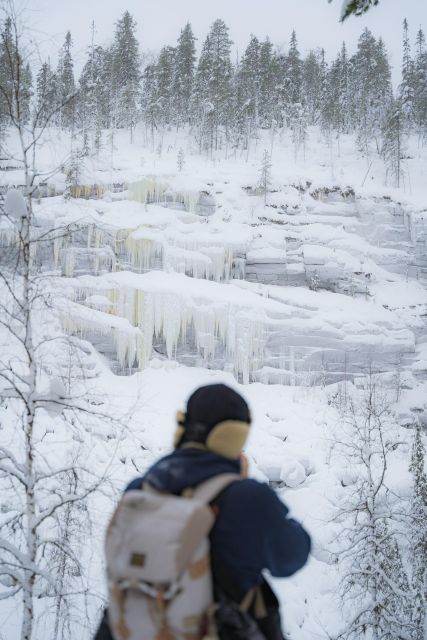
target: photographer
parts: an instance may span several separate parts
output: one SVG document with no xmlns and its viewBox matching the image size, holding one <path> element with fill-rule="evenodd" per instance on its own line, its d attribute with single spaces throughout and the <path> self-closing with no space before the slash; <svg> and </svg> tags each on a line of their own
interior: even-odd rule
<svg viewBox="0 0 427 640">
<path fill-rule="evenodd" d="M 283 640 L 278 601 L 262 573 L 265 569 L 274 577 L 286 577 L 295 573 L 306 563 L 310 550 L 310 537 L 301 525 L 289 517 L 287 508 L 268 485 L 247 477 L 247 460 L 241 453 L 250 428 L 250 413 L 247 404 L 239 394 L 222 384 L 202 386 L 189 397 L 185 414 L 178 414 L 178 426 L 176 431 L 174 452 L 158 461 L 143 478 L 135 479 L 126 490 L 135 490 L 147 485 L 164 494 L 182 495 L 188 489 L 194 489 L 206 481 L 222 474 L 236 474 L 235 481 L 230 482 L 210 503 L 216 517 L 210 533 L 210 553 L 215 602 L 220 603 L 216 620 L 219 637 L 228 640 L 232 638 L 265 638 L 269 640 Z M 95 640 L 108 640 L 110 636 L 107 622 L 105 618 Z M 239 624 L 246 628 L 239 631 Z"/>
</svg>

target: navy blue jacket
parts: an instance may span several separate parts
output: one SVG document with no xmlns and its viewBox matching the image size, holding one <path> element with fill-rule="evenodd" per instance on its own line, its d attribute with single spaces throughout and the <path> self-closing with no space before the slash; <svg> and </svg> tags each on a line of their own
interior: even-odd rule
<svg viewBox="0 0 427 640">
<path fill-rule="evenodd" d="M 310 537 L 299 523 L 288 517 L 288 509 L 268 485 L 252 479 L 244 479 L 230 485 L 222 494 L 219 503 L 219 513 L 210 536 L 213 561 L 223 564 L 233 577 L 239 591 L 243 594 L 263 580 L 262 571 L 267 569 L 274 577 L 284 577 L 292 575 L 306 563 L 310 550 Z M 213 476 L 223 473 L 239 473 L 241 463 L 209 452 L 190 448 L 177 450 L 155 463 L 144 476 L 136 479 L 128 485 L 127 490 L 140 488 L 143 481 L 158 489 L 174 494 L 180 494 L 186 487 L 194 487 Z"/>
</svg>

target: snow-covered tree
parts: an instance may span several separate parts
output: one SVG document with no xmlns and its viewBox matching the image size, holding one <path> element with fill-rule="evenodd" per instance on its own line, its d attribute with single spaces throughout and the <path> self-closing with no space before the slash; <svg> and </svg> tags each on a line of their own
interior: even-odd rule
<svg viewBox="0 0 427 640">
<path fill-rule="evenodd" d="M 111 77 L 113 100 L 112 108 L 114 113 L 115 126 L 129 128 L 132 142 L 133 132 L 137 120 L 140 90 L 140 64 L 139 45 L 135 34 L 136 30 L 136 23 L 129 11 L 125 11 L 122 17 L 117 21 L 111 55 L 112 55 L 111 66 L 112 77 Z"/>
<path fill-rule="evenodd" d="M 175 59 L 176 49 L 170 46 L 166 46 L 161 49 L 158 60 L 156 70 L 156 101 L 158 114 L 158 118 L 157 122 L 164 127 L 172 123 L 173 117 L 175 97 L 173 90 L 174 86 L 173 83 L 174 79 Z"/>
<path fill-rule="evenodd" d="M 221 130 L 228 139 L 232 110 L 232 68 L 230 57 L 231 41 L 228 34 L 228 28 L 222 20 L 218 19 L 213 23 L 204 43 L 195 76 L 192 98 L 192 122 L 195 129 L 200 149 L 208 151 L 217 150 L 221 144 Z"/>
<path fill-rule="evenodd" d="M 403 24 L 403 48 L 402 71 L 402 81 L 399 90 L 399 94 L 403 110 L 404 113 L 409 125 L 412 125 L 414 120 L 415 80 L 415 76 L 414 63 L 411 54 L 411 50 L 408 29 L 408 23 L 405 17 Z"/>
<path fill-rule="evenodd" d="M 259 180 L 258 187 L 262 195 L 263 195 L 264 203 L 265 205 L 268 191 L 271 185 L 271 168 L 272 166 L 270 154 L 266 149 L 264 151 L 261 162 L 259 173 Z"/>
<path fill-rule="evenodd" d="M 261 77 L 260 62 L 260 44 L 256 36 L 252 36 L 241 60 L 236 74 L 235 83 L 236 105 L 234 119 L 237 136 L 238 140 L 241 140 L 244 148 L 248 148 L 251 140 L 257 133 L 259 122 L 260 94 Z"/>
<path fill-rule="evenodd" d="M 298 155 L 301 148 L 303 149 L 304 161 L 305 159 L 305 153 L 307 138 L 308 113 L 305 107 L 301 103 L 297 103 L 291 106 L 289 114 L 289 118 L 292 137 L 292 141 L 294 146 L 294 151 L 295 161 L 298 157 Z"/>
<path fill-rule="evenodd" d="M 371 153 L 371 145 L 374 140 L 376 153 L 380 152 L 380 144 L 381 124 L 392 97 L 390 69 L 386 52 L 382 40 L 377 41 L 369 30 L 365 29 L 359 39 L 357 52 L 352 60 L 352 74 L 351 78 L 354 98 L 354 114 L 358 145 L 361 152 L 368 158 Z"/>
<path fill-rule="evenodd" d="M 275 81 L 275 75 L 273 45 L 267 37 L 260 45 L 259 50 L 259 73 L 260 77 L 259 84 L 259 119 L 260 127 L 265 128 L 271 128 L 273 123 L 274 103 Z"/>
<path fill-rule="evenodd" d="M 178 171 L 181 173 L 185 164 L 185 158 L 184 151 L 181 146 L 178 152 L 177 159 L 177 163 Z"/>
<path fill-rule="evenodd" d="M 91 30 L 91 43 L 88 52 L 88 58 L 82 70 L 79 80 L 80 87 L 77 114 L 77 118 L 81 129 L 88 140 L 90 136 L 91 147 L 95 148 L 95 140 L 100 134 L 100 129 L 109 127 L 109 113 L 111 94 L 111 81 L 109 55 L 103 48 L 95 44 L 95 25 L 92 21 Z"/>
<path fill-rule="evenodd" d="M 417 33 L 416 42 L 416 52 L 414 66 L 414 113 L 417 130 L 420 137 L 423 141 L 427 141 L 427 53 L 425 36 L 423 30 L 420 28 Z"/>
<path fill-rule="evenodd" d="M 427 476 L 425 470 L 426 453 L 421 426 L 417 424 L 415 430 L 411 454 L 411 460 L 409 468 L 413 481 L 410 509 L 410 530 L 409 539 L 412 570 L 412 581 L 411 585 L 413 594 L 412 601 L 412 620 L 414 627 L 411 639 L 416 640 L 424 640 L 427 627 L 427 505 Z"/>
<path fill-rule="evenodd" d="M 293 30 L 291 36 L 289 49 L 287 59 L 287 68 L 286 79 L 288 102 L 290 106 L 301 103 L 302 75 L 302 63 L 299 52 L 296 34 L 295 30 Z"/>
<path fill-rule="evenodd" d="M 2 440 L 0 448 L 0 489 L 2 500 L 0 519 L 0 600 L 13 598 L 16 606 L 20 605 L 20 640 L 34 640 L 38 636 L 37 619 L 53 607 L 58 620 L 73 622 L 69 632 L 51 637 L 72 638 L 86 623 L 84 612 L 88 599 L 87 564 L 89 556 L 81 534 L 88 529 L 85 503 L 89 495 L 99 487 L 101 480 L 93 470 L 91 428 L 99 419 L 108 420 L 107 412 L 102 413 L 102 401 L 86 387 L 93 373 L 93 354 L 81 340 L 66 337 L 62 331 L 57 309 L 61 297 L 53 288 L 46 257 L 63 235 L 69 231 L 50 219 L 44 220 L 34 214 L 34 200 L 38 178 L 38 143 L 56 112 L 64 113 L 66 102 L 56 106 L 52 113 L 47 112 L 39 101 L 34 105 L 28 123 L 23 104 L 27 100 L 24 76 L 19 74 L 15 77 L 8 118 L 15 137 L 20 143 L 20 156 L 24 185 L 24 193 L 14 189 L 8 191 L 0 206 L 1 233 L 0 270 L 0 402 L 2 416 Z M 4 77 L 13 77 L 16 63 L 24 67 L 29 60 L 17 18 L 13 13 L 10 20 L 16 51 L 16 60 L 9 60 L 12 67 Z M 0 93 L 6 91 L 0 80 Z M 1 151 L 8 154 L 6 144 Z"/>
<path fill-rule="evenodd" d="M 142 80 L 142 98 L 141 103 L 142 115 L 148 132 L 149 132 L 151 144 L 154 145 L 154 134 L 158 127 L 159 111 L 159 106 L 157 100 L 157 67 L 154 63 L 146 66 L 143 73 Z"/>
<path fill-rule="evenodd" d="M 398 189 L 401 186 L 404 176 L 402 160 L 404 159 L 406 150 L 406 122 L 400 98 L 392 101 L 386 114 L 383 121 L 382 136 L 382 153 L 386 166 L 386 175 L 392 177 L 394 184 Z"/>
<path fill-rule="evenodd" d="M 58 100 L 57 91 L 57 78 L 48 62 L 44 62 L 37 75 L 36 82 L 37 104 L 40 115 L 40 124 L 44 123 L 48 120 L 48 116 L 54 112 Z"/>
<path fill-rule="evenodd" d="M 2 89 L 0 95 L 0 126 L 10 125 L 11 119 L 18 119 L 23 122 L 28 122 L 32 83 L 32 79 L 30 65 L 20 55 L 18 46 L 19 36 L 17 26 L 9 15 L 5 15 L 4 19 L 0 21 L 0 80 Z M 20 104 L 17 104 L 14 95 L 18 89 L 18 84 L 21 94 Z M 15 110 L 19 108 L 19 113 Z"/>
<path fill-rule="evenodd" d="M 315 51 L 310 51 L 303 62 L 302 79 L 302 92 L 304 104 L 306 105 L 308 120 L 310 124 L 317 124 L 320 112 L 322 84 L 321 71 L 319 56 L 319 52 Z"/>
<path fill-rule="evenodd" d="M 398 427 L 390 410 L 386 394 L 381 390 L 374 375 L 369 374 L 361 396 L 356 390 L 343 408 L 339 428 L 336 435 L 335 451 L 340 457 L 341 462 L 353 471 L 353 481 L 343 489 L 343 495 L 337 507 L 336 516 L 340 523 L 338 559 L 342 578 L 340 588 L 346 624 L 339 637 L 347 640 L 365 638 L 394 640 L 398 638 L 411 638 L 413 627 L 411 616 L 411 597 L 408 577 L 402 557 L 395 513 L 396 509 L 394 494 L 388 490 L 389 470 L 394 453 L 399 446 Z"/>
<path fill-rule="evenodd" d="M 63 105 L 60 110 L 60 119 L 59 123 L 61 127 L 72 129 L 75 123 L 76 97 L 76 87 L 74 77 L 74 68 L 71 51 L 72 47 L 72 40 L 70 30 L 66 34 L 65 41 L 60 51 L 58 66 L 56 75 L 58 86 L 58 103 Z"/>
<path fill-rule="evenodd" d="M 175 52 L 172 93 L 174 97 L 174 122 L 178 127 L 188 122 L 190 113 L 190 103 L 193 86 L 196 56 L 195 51 L 195 37 L 192 30 L 191 24 L 187 23 L 179 36 Z"/>
</svg>

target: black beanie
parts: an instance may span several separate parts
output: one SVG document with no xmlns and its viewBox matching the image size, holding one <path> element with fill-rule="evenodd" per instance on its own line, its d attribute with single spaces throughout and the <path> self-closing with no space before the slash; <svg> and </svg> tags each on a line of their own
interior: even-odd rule
<svg viewBox="0 0 427 640">
<path fill-rule="evenodd" d="M 227 421 L 237 421 L 249 424 L 251 420 L 249 408 L 245 400 L 234 390 L 223 384 L 213 384 L 198 388 L 188 399 L 185 419 L 180 423 L 185 430 L 180 439 L 178 446 L 190 441 L 204 443 L 212 429 L 220 423 Z"/>
</svg>

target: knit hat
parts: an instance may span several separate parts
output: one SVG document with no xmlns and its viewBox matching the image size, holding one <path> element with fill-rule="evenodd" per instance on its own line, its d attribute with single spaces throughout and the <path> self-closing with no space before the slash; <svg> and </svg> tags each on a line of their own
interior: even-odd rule
<svg viewBox="0 0 427 640">
<path fill-rule="evenodd" d="M 223 384 L 215 384 L 201 387 L 194 392 L 188 400 L 186 413 L 178 412 L 177 417 L 178 426 L 175 435 L 174 443 L 175 447 L 200 447 L 232 459 L 237 459 L 247 438 L 251 418 L 247 403 L 237 392 Z"/>
</svg>

